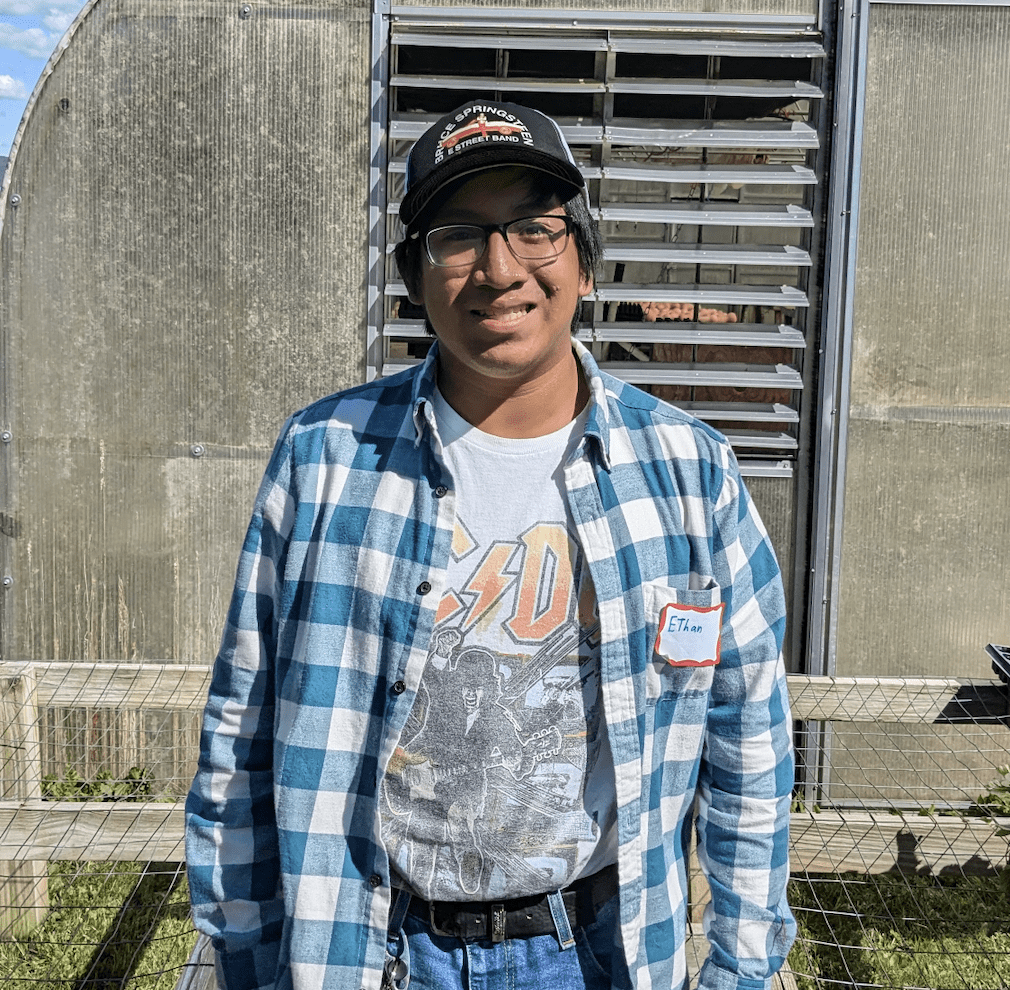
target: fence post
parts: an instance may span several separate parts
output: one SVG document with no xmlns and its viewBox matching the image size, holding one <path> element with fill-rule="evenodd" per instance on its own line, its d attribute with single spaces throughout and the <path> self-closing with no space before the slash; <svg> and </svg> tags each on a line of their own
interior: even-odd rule
<svg viewBox="0 0 1010 990">
<path fill-rule="evenodd" d="M 0 664 L 0 801 L 37 802 L 41 800 L 41 754 L 39 742 L 39 716 L 34 665 L 26 664 Z M 15 936 L 42 922 L 48 903 L 48 865 L 46 861 L 0 861 L 3 882 L 0 886 L 0 939 Z"/>
<path fill-rule="evenodd" d="M 688 857 L 689 895 L 689 922 L 697 927 L 699 932 L 705 908 L 711 899 L 711 895 L 708 883 L 703 873 L 698 855 L 696 837 L 693 836 Z"/>
</svg>

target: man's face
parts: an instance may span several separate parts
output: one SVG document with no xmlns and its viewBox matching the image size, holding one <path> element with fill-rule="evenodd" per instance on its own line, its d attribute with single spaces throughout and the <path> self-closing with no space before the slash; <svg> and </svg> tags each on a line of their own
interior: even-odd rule
<svg viewBox="0 0 1010 990">
<path fill-rule="evenodd" d="M 467 267 L 439 268 L 422 258 L 421 299 L 439 341 L 442 370 L 439 383 L 450 382 L 453 388 L 475 388 L 488 392 L 535 381 L 571 357 L 570 326 L 579 298 L 591 290 L 591 280 L 581 272 L 574 236 L 570 237 L 563 253 L 545 263 L 516 259 L 500 233 L 493 232 L 482 257 Z M 534 194 L 525 171 L 518 166 L 481 172 L 457 189 L 428 224 L 428 228 L 455 223 L 505 223 L 534 215 L 565 214 L 559 200 L 553 196 L 546 202 Z"/>
<path fill-rule="evenodd" d="M 484 691 L 483 687 L 475 687 L 471 685 L 467 685 L 463 687 L 463 697 L 466 709 L 468 715 L 475 713 L 479 708 L 483 697 Z"/>
</svg>

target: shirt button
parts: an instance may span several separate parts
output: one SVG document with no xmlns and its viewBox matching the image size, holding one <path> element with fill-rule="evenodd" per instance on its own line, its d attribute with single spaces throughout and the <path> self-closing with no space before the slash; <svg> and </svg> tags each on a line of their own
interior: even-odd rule
<svg viewBox="0 0 1010 990">
<path fill-rule="evenodd" d="M 375 888 L 379 887 L 382 882 L 381 876 L 377 874 L 373 874 L 368 878 L 368 882 L 371 888 Z"/>
<path fill-rule="evenodd" d="M 444 485 L 439 485 L 435 488 L 434 493 L 435 497 L 440 499 L 444 497 L 448 492 L 448 488 Z"/>
<path fill-rule="evenodd" d="M 401 680 L 397 680 L 392 686 L 392 690 L 394 694 L 399 695 L 403 693 L 406 689 L 405 682 Z"/>
<path fill-rule="evenodd" d="M 416 590 L 418 594 L 423 595 L 428 594 L 431 590 L 431 584 L 427 581 L 422 581 L 418 586 Z"/>
</svg>

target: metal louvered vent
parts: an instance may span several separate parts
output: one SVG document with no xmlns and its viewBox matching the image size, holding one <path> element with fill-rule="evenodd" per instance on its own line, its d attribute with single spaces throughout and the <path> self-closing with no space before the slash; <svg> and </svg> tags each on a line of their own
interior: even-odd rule
<svg viewBox="0 0 1010 990">
<path fill-rule="evenodd" d="M 819 238 L 818 193 L 826 120 L 821 79 L 825 52 L 811 25 L 781 17 L 759 17 L 750 22 L 718 15 L 666 19 L 611 13 L 573 22 L 571 11 L 394 8 L 389 21 L 385 195 L 384 284 L 375 287 L 385 300 L 376 311 L 376 374 L 391 374 L 420 359 L 429 345 L 418 310 L 410 304 L 392 258 L 392 247 L 403 234 L 397 216 L 409 146 L 433 120 L 471 97 L 508 100 L 535 107 L 557 118 L 587 179 L 606 245 L 604 275 L 583 305 L 579 335 L 605 369 L 709 420 L 731 439 L 747 476 L 789 477 L 794 471 L 804 434 L 805 347 L 815 340 Z"/>
</svg>

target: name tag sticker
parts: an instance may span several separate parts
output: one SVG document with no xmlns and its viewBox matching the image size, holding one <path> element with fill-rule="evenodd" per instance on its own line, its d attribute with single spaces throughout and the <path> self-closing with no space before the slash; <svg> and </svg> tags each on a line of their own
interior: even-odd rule
<svg viewBox="0 0 1010 990">
<path fill-rule="evenodd" d="M 697 606 L 669 602 L 663 607 L 660 618 L 659 631 L 655 646 L 655 652 L 673 666 L 682 667 L 709 666 L 718 664 L 720 659 L 722 617 L 725 603 L 712 606 Z"/>
</svg>

